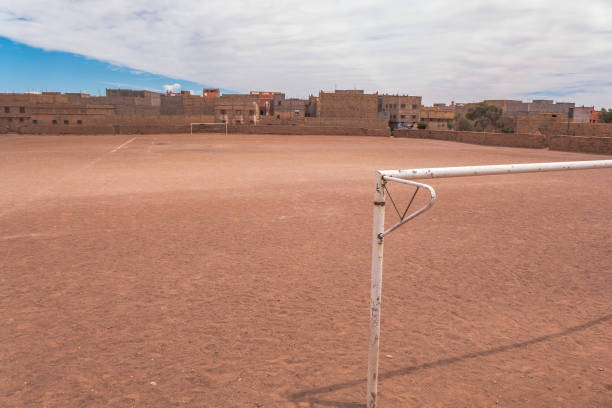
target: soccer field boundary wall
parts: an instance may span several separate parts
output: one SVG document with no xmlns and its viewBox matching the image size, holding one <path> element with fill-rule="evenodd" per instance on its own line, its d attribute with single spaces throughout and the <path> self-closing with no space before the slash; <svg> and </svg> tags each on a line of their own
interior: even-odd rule
<svg viewBox="0 0 612 408">
<path fill-rule="evenodd" d="M 400 138 L 420 138 L 492 146 L 527 148 L 547 148 L 551 150 L 612 155 L 612 137 L 576 136 L 514 133 L 470 132 L 431 130 L 394 130 L 394 136 Z M 89 124 L 76 124 L 73 120 L 67 126 L 61 122 L 59 124 L 43 123 L 34 124 L 28 123 L 19 126 L 16 133 L 25 134 L 40 134 L 59 135 L 63 134 L 80 135 L 113 134 L 190 134 L 190 119 L 195 122 L 211 119 L 204 115 L 195 115 L 182 118 L 169 118 L 162 116 L 151 116 L 144 118 L 123 117 L 119 115 L 110 123 L 99 120 Z M 336 126 L 272 125 L 228 125 L 228 133 L 286 135 L 370 136 L 387 137 L 391 134 L 389 129 Z M 198 129 L 198 133 L 209 133 L 220 132 L 214 126 L 203 129 Z M 14 133 L 7 126 L 0 126 L 0 133 Z"/>
<path fill-rule="evenodd" d="M 403 138 L 417 138 L 441 140 L 483 145 L 494 146 L 534 148 L 547 148 L 547 143 L 546 136 L 535 134 L 513 133 L 472 132 L 449 131 L 435 130 L 395 130 L 393 136 Z"/>
<path fill-rule="evenodd" d="M 229 133 L 258 134 L 289 135 L 320 135 L 343 136 L 373 136 L 386 137 L 390 136 L 390 128 L 365 128 L 355 127 L 333 126 L 314 126 L 310 125 L 306 126 L 292 125 L 231 125 L 227 127 Z"/>
<path fill-rule="evenodd" d="M 61 124 L 28 124 L 20 126 L 15 133 L 26 134 L 40 134 L 59 135 L 64 134 L 83 135 L 106 134 L 189 134 L 191 130 L 191 122 L 171 123 L 161 123 L 153 118 L 151 121 L 118 121 L 111 124 L 82 125 L 76 124 L 65 125 Z M 343 136 L 369 136 L 386 137 L 390 136 L 390 128 L 377 129 L 353 127 L 333 126 L 262 125 L 228 125 L 228 133 L 288 135 L 320 135 Z M 211 127 L 194 129 L 194 134 L 201 133 L 222 133 L 226 131 Z M 10 129 L 0 128 L 0 133 L 9 133 Z"/>
<path fill-rule="evenodd" d="M 445 131 L 425 130 L 395 130 L 393 136 L 403 138 L 417 138 L 459 142 L 466 143 L 493 146 L 528 148 L 549 148 L 550 150 L 597 154 L 612 155 L 612 137 L 570 136 L 560 135 L 548 136 L 540 134 L 510 133 L 475 132 Z"/>
<path fill-rule="evenodd" d="M 551 114 L 542 114 L 537 116 L 519 117 L 516 120 L 516 129 L 517 133 L 540 133 L 549 136 L 579 136 L 602 137 L 612 137 L 612 123 L 590 123 L 572 122 L 562 117 L 555 117 Z"/>
<path fill-rule="evenodd" d="M 612 137 L 597 137 L 575 136 L 548 136 L 548 143 L 550 150 L 588 153 L 612 155 Z"/>
</svg>

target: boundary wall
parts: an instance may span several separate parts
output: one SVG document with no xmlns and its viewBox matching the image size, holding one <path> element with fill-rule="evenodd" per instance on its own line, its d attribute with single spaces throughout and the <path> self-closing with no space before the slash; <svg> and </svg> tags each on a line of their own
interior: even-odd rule
<svg viewBox="0 0 612 408">
<path fill-rule="evenodd" d="M 24 134 L 140 134 L 179 133 L 190 133 L 190 123 L 203 122 L 215 122 L 213 116 L 201 115 L 174 117 L 151 115 L 144 118 L 136 118 L 132 116 L 116 115 L 112 121 L 102 121 L 95 123 L 78 125 L 73 122 L 69 125 L 44 123 L 45 124 L 24 124 L 19 126 L 17 132 Z M 311 135 L 352 135 L 375 136 L 390 136 L 390 131 L 389 127 L 379 128 L 344 126 L 336 126 L 296 125 L 288 124 L 286 125 L 228 125 L 228 132 L 233 133 L 258 134 Z M 197 130 L 200 133 L 218 132 L 219 128 L 211 127 Z M 0 133 L 8 133 L 8 129 L 0 128 Z"/>
<path fill-rule="evenodd" d="M 496 146 L 528 148 L 548 148 L 552 150 L 576 152 L 612 155 L 612 137 L 574 136 L 557 135 L 551 136 L 547 136 L 539 134 L 513 133 L 467 132 L 453 131 L 417 130 L 394 130 L 394 136 L 408 138 L 419 138 L 459 142 L 483 145 Z"/>
<path fill-rule="evenodd" d="M 270 125 L 255 126 L 249 125 L 231 125 L 227 127 L 229 133 L 262 134 L 293 135 L 326 135 L 349 136 L 377 136 L 386 137 L 390 136 L 390 128 L 365 128 L 334 126 L 316 126 Z"/>
<path fill-rule="evenodd" d="M 394 136 L 402 138 L 419 138 L 459 142 L 483 145 L 528 148 L 548 148 L 554 150 L 612 155 L 612 137 L 549 135 L 521 133 L 508 133 L 468 132 L 432 130 L 394 130 Z M 130 117 L 122 118 L 118 115 L 114 124 L 65 125 L 35 124 L 26 124 L 19 127 L 19 133 L 26 134 L 77 134 L 81 135 L 106 134 L 148 134 L 171 133 L 189 133 L 190 123 L 211 121 L 210 117 L 197 115 L 185 118 L 170 120 L 166 118 L 153 116 L 137 121 Z M 389 129 L 358 127 L 330 126 L 276 125 L 228 125 L 228 133 L 257 134 L 295 135 L 377 136 L 383 137 L 391 135 Z M 0 126 L 0 133 L 7 133 L 10 129 Z M 219 130 L 211 127 L 203 132 L 216 132 Z"/>
<path fill-rule="evenodd" d="M 599 137 L 577 136 L 549 136 L 548 139 L 549 148 L 552 150 L 568 151 L 577 152 L 612 155 L 612 137 Z"/>
<path fill-rule="evenodd" d="M 497 146 L 535 148 L 547 148 L 546 136 L 534 134 L 508 133 L 472 132 L 449 131 L 435 130 L 395 130 L 393 135 L 397 137 L 414 138 L 419 138 L 452 141 L 475 144 Z"/>
</svg>

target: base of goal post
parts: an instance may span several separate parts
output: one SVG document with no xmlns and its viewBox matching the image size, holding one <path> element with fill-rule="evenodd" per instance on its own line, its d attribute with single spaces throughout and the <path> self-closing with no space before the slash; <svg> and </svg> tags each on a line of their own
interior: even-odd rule
<svg viewBox="0 0 612 408">
<path fill-rule="evenodd" d="M 383 244 L 385 236 L 432 207 L 436 198 L 436 194 L 433 188 L 428 185 L 411 181 L 415 179 L 425 179 L 524 173 L 569 170 L 592 169 L 612 167 L 612 160 L 516 164 L 501 165 L 414 169 L 378 171 L 376 175 L 376 184 L 374 196 L 374 213 L 372 251 L 371 281 L 370 330 L 367 384 L 367 408 L 377 408 L 377 395 L 380 331 L 380 318 L 382 289 Z M 398 209 L 386 186 L 387 182 L 397 182 L 414 186 L 417 189 L 405 210 Z M 409 209 L 416 195 L 420 188 L 428 190 L 430 195 L 430 203 L 408 215 Z M 385 207 L 387 194 L 401 220 L 385 230 Z"/>
<path fill-rule="evenodd" d="M 228 123 L 226 122 L 221 123 L 213 122 L 196 122 L 194 123 L 190 123 L 190 135 L 193 135 L 193 132 L 194 126 L 213 126 L 224 127 L 224 131 L 226 136 L 228 135 Z"/>
</svg>

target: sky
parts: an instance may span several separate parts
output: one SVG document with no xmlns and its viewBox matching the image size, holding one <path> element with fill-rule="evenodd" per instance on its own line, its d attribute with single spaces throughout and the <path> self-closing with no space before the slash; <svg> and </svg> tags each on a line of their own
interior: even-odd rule
<svg viewBox="0 0 612 408">
<path fill-rule="evenodd" d="M 57 51 L 49 51 L 12 41 L 4 37 L 0 37 L 0 92 L 37 92 L 50 91 L 73 92 L 83 92 L 93 95 L 105 95 L 105 88 L 142 89 L 165 93 L 166 88 L 175 92 L 181 90 L 188 90 L 195 94 L 202 94 L 203 85 L 199 83 L 150 73 L 85 57 L 81 55 Z"/>
<path fill-rule="evenodd" d="M 476 101 L 486 99 L 549 99 L 599 107 L 612 107 L 612 0 L 591 0 L 584 2 L 569 0 L 429 0 L 425 2 L 409 0 L 312 0 L 308 1 L 274 0 L 259 2 L 244 0 L 178 0 L 172 1 L 74 0 L 3 0 L 0 4 L 0 73 L 0 91 L 13 90 L 20 92 L 60 87 L 64 90 L 97 92 L 97 88 L 116 87 L 161 90 L 166 85 L 180 84 L 181 88 L 199 90 L 203 85 L 241 92 L 253 90 L 283 91 L 290 97 L 306 97 L 321 90 L 360 89 L 373 92 L 421 95 L 424 103 Z"/>
</svg>

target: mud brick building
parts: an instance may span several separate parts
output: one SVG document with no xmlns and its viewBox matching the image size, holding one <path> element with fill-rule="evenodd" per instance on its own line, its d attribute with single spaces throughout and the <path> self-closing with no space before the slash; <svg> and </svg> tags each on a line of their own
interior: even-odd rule
<svg viewBox="0 0 612 408">
<path fill-rule="evenodd" d="M 569 115 L 570 109 L 574 107 L 575 103 L 561 102 L 556 103 L 552 100 L 534 100 L 531 102 L 525 102 L 518 100 L 484 100 L 484 102 L 501 108 L 504 116 L 514 117 L 515 118 L 521 116 L 536 116 L 540 114 L 547 113 L 560 114 L 567 118 Z M 464 106 L 468 108 L 474 104 L 465 104 Z"/>
<path fill-rule="evenodd" d="M 94 103 L 97 103 L 115 106 L 117 114 L 124 115 L 142 115 L 159 114 L 161 108 L 163 95 L 159 93 L 143 90 L 115 89 L 106 89 L 105 97 L 93 97 L 89 99 Z"/>
<path fill-rule="evenodd" d="M 259 112 L 259 116 L 273 116 L 274 101 L 275 97 L 281 94 L 284 100 L 284 94 L 279 92 L 273 92 L 265 91 L 267 92 L 259 91 L 251 91 L 250 95 L 258 97 Z"/>
<path fill-rule="evenodd" d="M 378 94 L 365 94 L 363 90 L 337 90 L 333 93 L 320 91 L 319 95 L 320 107 L 319 117 L 323 118 L 348 118 L 377 119 L 378 99 Z"/>
<path fill-rule="evenodd" d="M 581 106 L 583 107 L 572 107 L 569 112 L 569 119 L 574 122 L 581 123 L 592 123 L 591 119 L 595 110 L 593 106 L 589 107 Z"/>
<path fill-rule="evenodd" d="M 383 94 L 378 96 L 378 117 L 387 120 L 393 129 L 399 123 L 413 124 L 420 121 L 420 116 L 422 96 L 394 95 Z"/>
<path fill-rule="evenodd" d="M 303 118 L 306 117 L 307 107 L 310 101 L 306 99 L 292 98 L 285 98 L 285 94 L 281 93 L 277 93 L 272 100 L 272 115 L 276 120 L 287 121 L 301 121 L 303 124 Z"/>
<path fill-rule="evenodd" d="M 386 128 L 388 125 L 387 121 L 378 117 L 378 94 L 367 94 L 362 90 L 337 90 L 332 93 L 320 91 L 318 97 L 315 101 L 316 105 L 315 110 L 315 117 L 306 117 L 305 122 L 325 126 L 338 126 L 372 128 Z"/>
<path fill-rule="evenodd" d="M 41 94 L 0 94 L 0 132 L 16 132 L 27 126 L 35 126 L 51 130 L 66 126 L 74 126 L 81 127 L 85 124 L 96 124 L 107 123 L 111 117 L 115 115 L 115 106 L 108 104 L 103 104 L 86 94 L 62 94 L 54 92 L 46 92 Z"/>
<path fill-rule="evenodd" d="M 220 95 L 220 90 L 217 88 L 203 88 L 203 98 L 218 98 Z"/>
<path fill-rule="evenodd" d="M 234 125 L 247 124 L 257 124 L 259 117 L 259 95 L 229 94 L 231 95 L 223 95 L 216 99 L 214 111 L 214 121 L 220 123 L 226 123 Z"/>
<path fill-rule="evenodd" d="M 542 113 L 555 113 L 560 114 L 567 118 L 569 114 L 571 108 L 574 108 L 575 104 L 573 103 L 560 102 L 554 103 L 553 100 L 534 100 L 528 104 L 529 115 L 532 116 Z"/>
<path fill-rule="evenodd" d="M 427 124 L 427 129 L 436 130 L 447 130 L 451 128 L 455 117 L 455 111 L 454 106 L 447 106 L 444 104 L 437 104 L 430 107 L 422 106 L 420 112 L 420 122 Z"/>
</svg>

